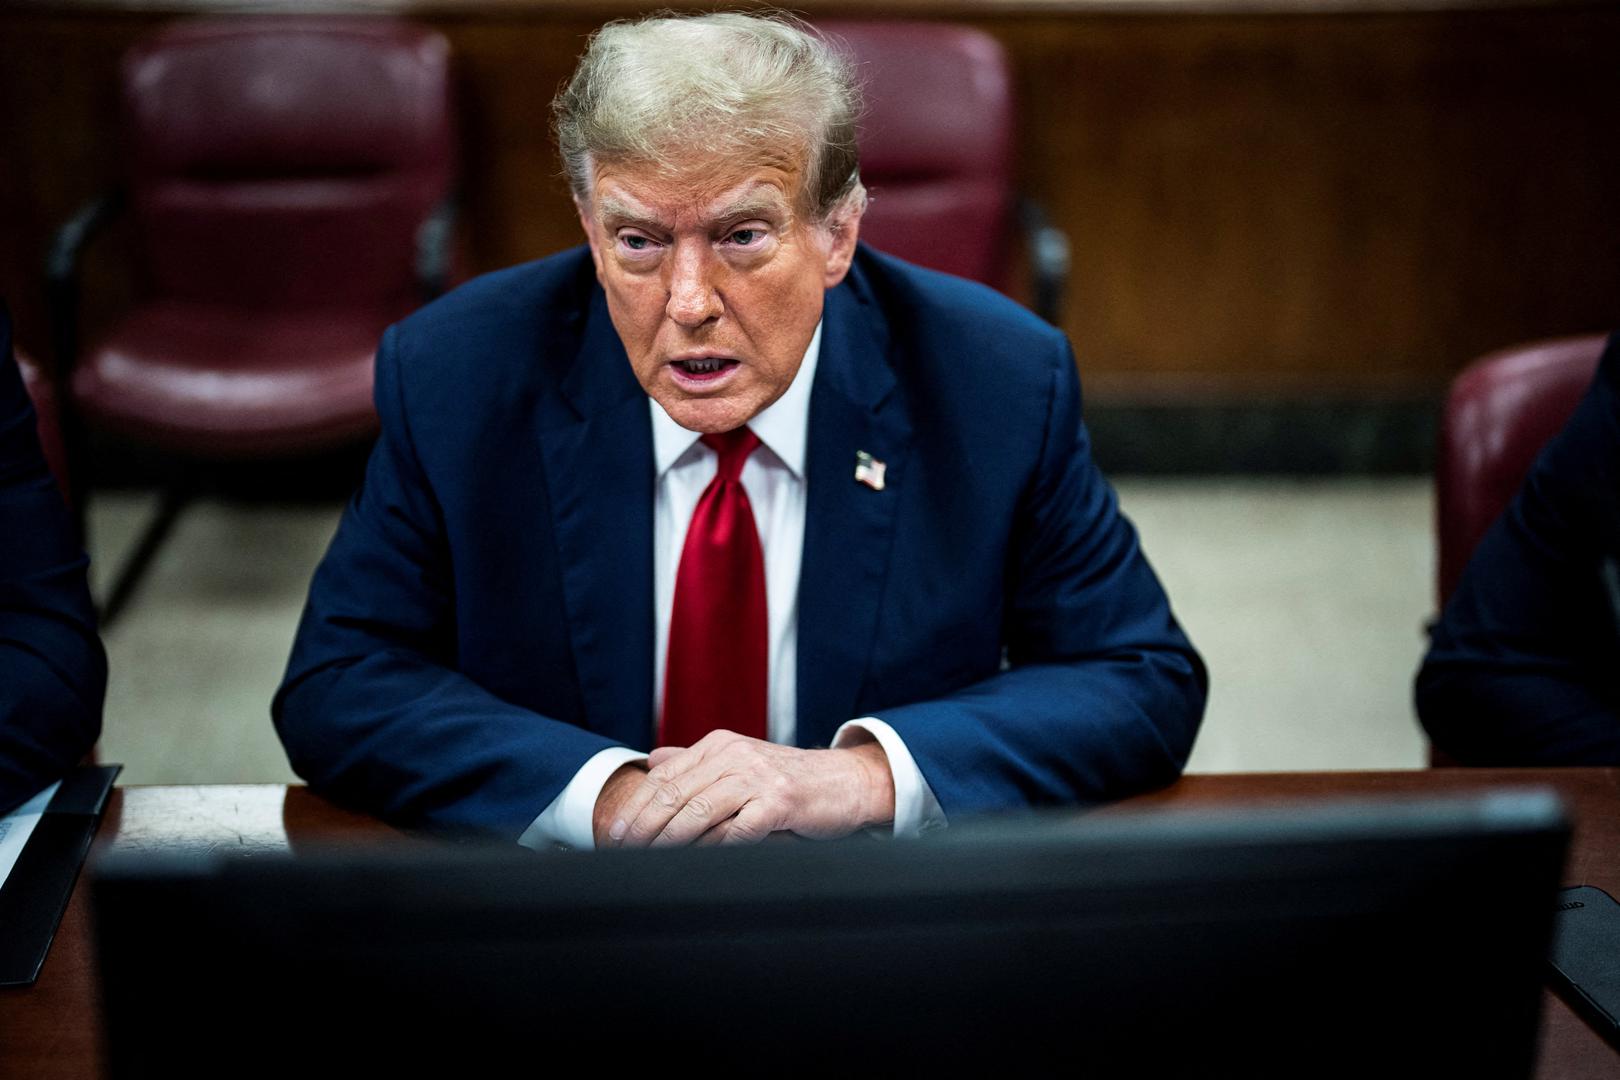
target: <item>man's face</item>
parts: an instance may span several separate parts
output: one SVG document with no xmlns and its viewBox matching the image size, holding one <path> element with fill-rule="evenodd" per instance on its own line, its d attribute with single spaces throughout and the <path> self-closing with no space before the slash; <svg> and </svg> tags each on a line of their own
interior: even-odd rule
<svg viewBox="0 0 1620 1080">
<path fill-rule="evenodd" d="M 822 312 L 824 292 L 842 281 L 855 246 L 857 215 L 835 231 L 808 221 L 799 211 L 801 168 L 785 160 L 780 163 L 735 168 L 703 160 L 673 175 L 646 165 L 605 163 L 595 167 L 591 202 L 579 209 L 612 319 L 642 388 L 682 427 L 710 434 L 740 427 L 781 396 L 794 379 Z"/>
</svg>

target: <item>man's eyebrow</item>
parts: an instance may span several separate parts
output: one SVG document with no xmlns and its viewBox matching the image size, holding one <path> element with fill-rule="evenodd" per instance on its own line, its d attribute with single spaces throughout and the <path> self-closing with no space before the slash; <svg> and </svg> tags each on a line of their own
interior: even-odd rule
<svg viewBox="0 0 1620 1080">
<path fill-rule="evenodd" d="M 778 194 L 750 193 L 723 207 L 711 216 L 713 221 L 732 221 L 749 217 L 768 217 L 782 215 L 787 209 L 785 202 Z"/>
<path fill-rule="evenodd" d="M 732 202 L 720 207 L 710 215 L 710 220 L 717 223 L 732 222 L 750 217 L 781 218 L 791 215 L 791 209 L 778 192 L 770 190 L 749 192 Z M 648 212 L 608 194 L 597 199 L 597 212 L 604 225 L 629 225 L 653 231 L 667 230 L 669 226 Z"/>
<path fill-rule="evenodd" d="M 598 200 L 598 210 L 601 221 L 619 224 L 628 224 L 647 228 L 654 231 L 664 228 L 664 225 L 648 213 L 610 196 L 604 196 Z"/>
</svg>

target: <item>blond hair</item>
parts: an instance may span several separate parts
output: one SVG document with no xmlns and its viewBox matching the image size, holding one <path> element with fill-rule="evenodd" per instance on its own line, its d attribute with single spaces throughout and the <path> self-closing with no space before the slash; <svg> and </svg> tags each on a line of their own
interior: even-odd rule
<svg viewBox="0 0 1620 1080">
<path fill-rule="evenodd" d="M 772 12 L 761 14 L 722 13 L 687 16 L 664 14 L 609 23 L 593 34 L 573 76 L 553 102 L 556 133 L 566 173 L 577 200 L 590 203 L 593 161 L 641 162 L 674 172 L 700 154 L 726 161 L 779 160 L 786 154 L 798 155 L 803 168 L 802 209 L 821 222 L 847 203 L 864 208 L 865 193 L 859 178 L 855 130 L 862 103 L 850 60 L 823 37 L 791 14 Z"/>
</svg>

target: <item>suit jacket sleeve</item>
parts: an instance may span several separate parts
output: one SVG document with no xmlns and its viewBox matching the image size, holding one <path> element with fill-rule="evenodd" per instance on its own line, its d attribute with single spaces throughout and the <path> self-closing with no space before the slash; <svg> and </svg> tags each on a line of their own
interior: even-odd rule
<svg viewBox="0 0 1620 1080">
<path fill-rule="evenodd" d="M 403 386 L 397 327 L 386 332 L 377 358 L 376 399 L 382 429 L 361 488 L 351 502 L 313 582 L 285 679 L 271 710 L 293 766 L 320 793 L 401 824 L 483 832 L 515 839 L 555 797 L 584 762 L 613 741 L 503 701 L 456 669 L 455 596 L 441 511 L 416 453 Z"/>
<path fill-rule="evenodd" d="M 1008 565 L 1004 671 L 940 699 L 883 710 L 878 714 L 902 736 L 947 815 L 1023 805 L 1101 801 L 1161 785 L 1180 775 L 1203 711 L 1208 678 L 1201 660 L 1172 617 L 1167 597 L 1139 548 L 1134 530 L 1118 509 L 1114 494 L 1093 462 L 1081 414 L 1079 382 L 1072 353 L 1065 342 L 1052 367 L 1044 437 L 1031 481 L 1021 497 Z"/>
<path fill-rule="evenodd" d="M 1481 542 L 1431 634 L 1431 644 L 1416 682 L 1416 703 L 1422 721 L 1436 745 L 1467 764 L 1620 764 L 1620 641 L 1602 577 L 1604 561 L 1620 555 L 1620 348 L 1612 338 L 1593 382 L 1565 428 L 1548 444 L 1513 502 Z"/>
<path fill-rule="evenodd" d="M 10 809 L 65 773 L 90 750 L 99 734 L 107 668 L 86 581 L 87 560 L 78 543 L 69 513 L 49 472 L 36 435 L 35 416 L 12 357 L 9 324 L 0 309 L 0 813 Z"/>
</svg>

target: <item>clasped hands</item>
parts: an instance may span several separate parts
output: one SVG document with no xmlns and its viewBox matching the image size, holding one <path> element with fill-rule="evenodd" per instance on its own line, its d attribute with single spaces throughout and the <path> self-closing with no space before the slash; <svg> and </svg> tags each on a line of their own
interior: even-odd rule
<svg viewBox="0 0 1620 1080">
<path fill-rule="evenodd" d="M 838 749 L 803 749 L 771 743 L 724 730 L 712 732 L 689 748 L 663 747 L 653 750 L 645 766 L 624 765 L 609 778 L 596 803 L 592 826 L 598 848 L 756 843 L 778 832 L 827 840 L 894 820 L 893 778 L 881 746 L 874 740 Z"/>
</svg>

